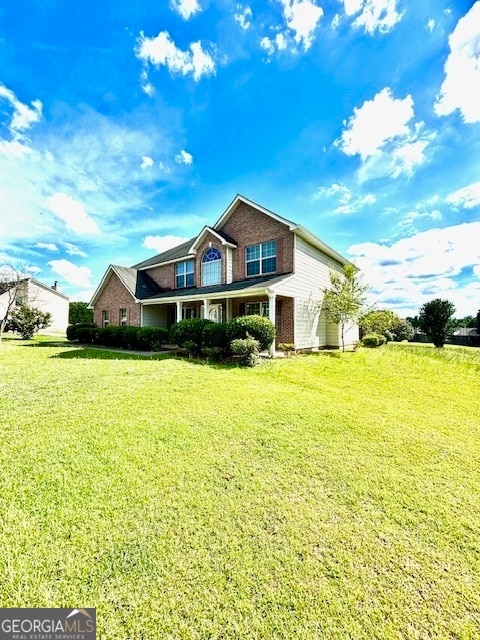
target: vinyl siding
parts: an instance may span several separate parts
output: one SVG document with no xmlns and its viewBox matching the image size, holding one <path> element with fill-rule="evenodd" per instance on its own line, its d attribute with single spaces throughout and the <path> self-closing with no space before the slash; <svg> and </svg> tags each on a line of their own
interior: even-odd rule
<svg viewBox="0 0 480 640">
<path fill-rule="evenodd" d="M 315 347 L 338 346 L 338 339 L 335 332 L 336 326 L 329 329 L 325 316 L 321 311 L 321 304 L 323 296 L 322 290 L 328 287 L 330 283 L 329 272 L 330 268 L 341 270 L 341 266 L 301 238 L 295 235 L 294 262 L 294 273 L 287 282 L 276 288 L 276 292 L 281 295 L 291 296 L 295 298 L 295 344 L 298 349 Z"/>
<path fill-rule="evenodd" d="M 168 325 L 167 320 L 167 307 L 164 305 L 143 305 L 142 310 L 142 326 L 161 327 L 167 328 Z"/>
</svg>

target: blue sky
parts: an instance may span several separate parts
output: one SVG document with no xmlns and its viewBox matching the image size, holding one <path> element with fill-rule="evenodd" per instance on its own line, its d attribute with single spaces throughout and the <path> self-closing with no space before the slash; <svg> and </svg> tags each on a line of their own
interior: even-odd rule
<svg viewBox="0 0 480 640">
<path fill-rule="evenodd" d="M 475 314 L 480 307 L 480 2 L 429 0 L 279 0 L 248 2 L 221 0 L 122 1 L 24 0 L 0 3 L 0 263 L 23 264 L 40 281 L 59 284 L 73 300 L 89 300 L 109 263 L 129 266 L 196 235 L 205 224 L 214 224 L 238 192 L 313 232 L 358 265 L 371 289 L 370 300 L 403 316 L 415 314 L 422 303 L 440 296 L 455 303 L 458 315 Z"/>
</svg>

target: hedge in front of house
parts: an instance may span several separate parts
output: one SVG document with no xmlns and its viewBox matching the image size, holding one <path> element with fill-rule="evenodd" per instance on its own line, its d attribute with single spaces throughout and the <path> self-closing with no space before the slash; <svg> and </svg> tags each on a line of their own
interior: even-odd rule
<svg viewBox="0 0 480 640">
<path fill-rule="evenodd" d="M 172 325 L 170 329 L 170 340 L 172 343 L 185 348 L 193 355 L 200 355 L 204 347 L 207 346 L 206 341 L 206 335 L 207 327 L 214 323 L 208 319 L 194 318 L 189 318 L 178 322 Z"/>
<path fill-rule="evenodd" d="M 386 343 L 386 336 L 378 334 L 371 333 L 373 334 L 368 334 L 364 336 L 361 342 L 364 347 L 375 348 L 381 346 Z"/>
<path fill-rule="evenodd" d="M 257 315 L 250 315 L 234 318 L 229 324 L 228 332 L 230 341 L 237 339 L 244 339 L 248 337 L 252 337 L 259 342 L 259 347 L 261 351 L 266 350 L 269 348 L 276 336 L 276 328 L 268 318 Z"/>
<path fill-rule="evenodd" d="M 79 329 L 87 328 L 92 329 L 97 327 L 97 325 L 93 323 L 77 323 L 68 326 L 66 330 L 66 336 L 69 341 L 74 341 L 78 339 L 76 334 Z"/>
<path fill-rule="evenodd" d="M 86 344 L 93 344 L 101 346 L 120 348 L 131 350 L 150 351 L 159 351 L 168 340 L 169 334 L 167 328 L 155 327 L 141 327 L 108 325 L 110 326 L 100 328 L 91 325 L 77 328 L 74 332 L 69 332 L 76 338 L 68 338 Z"/>
</svg>

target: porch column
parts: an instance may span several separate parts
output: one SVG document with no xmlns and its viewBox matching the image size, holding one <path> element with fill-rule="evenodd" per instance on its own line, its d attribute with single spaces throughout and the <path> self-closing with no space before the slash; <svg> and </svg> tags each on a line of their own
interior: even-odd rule
<svg viewBox="0 0 480 640">
<path fill-rule="evenodd" d="M 266 291 L 269 301 L 269 319 L 275 327 L 276 319 L 276 293 L 272 290 L 268 290 Z M 273 358 L 275 355 L 275 339 L 269 349 L 270 354 Z"/>
<path fill-rule="evenodd" d="M 183 304 L 181 301 L 177 301 L 176 304 L 176 322 L 178 322 L 182 320 L 182 314 Z"/>
<path fill-rule="evenodd" d="M 232 300 L 231 298 L 227 298 L 226 301 L 226 320 L 228 323 L 231 319 L 232 321 Z"/>
<path fill-rule="evenodd" d="M 206 299 L 203 300 L 204 312 L 204 317 L 205 319 L 209 319 L 209 301 Z"/>
</svg>

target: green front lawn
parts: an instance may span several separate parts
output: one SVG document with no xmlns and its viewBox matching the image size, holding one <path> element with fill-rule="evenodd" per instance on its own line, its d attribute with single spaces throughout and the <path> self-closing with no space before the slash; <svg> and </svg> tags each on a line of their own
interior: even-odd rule
<svg viewBox="0 0 480 640">
<path fill-rule="evenodd" d="M 426 345 L 395 345 L 352 353 L 324 353 L 266 362 L 254 369 L 209 365 L 181 359 L 121 356 L 38 339 L 30 343 L 7 338 L 0 348 L 0 607 L 97 607 L 97 638 L 112 640 L 203 639 L 427 639 L 480 638 L 480 350 L 447 348 L 440 352 Z"/>
</svg>

